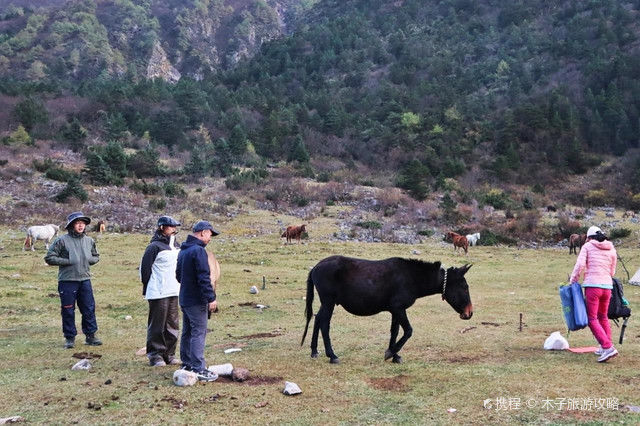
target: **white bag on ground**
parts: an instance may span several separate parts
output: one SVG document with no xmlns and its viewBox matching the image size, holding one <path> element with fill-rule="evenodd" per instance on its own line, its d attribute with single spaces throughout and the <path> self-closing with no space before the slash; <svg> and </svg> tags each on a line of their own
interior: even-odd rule
<svg viewBox="0 0 640 426">
<path fill-rule="evenodd" d="M 545 341 L 543 346 L 545 350 L 564 350 L 569 349 L 569 344 L 567 340 L 559 333 L 561 332 L 556 331 L 551 334 Z"/>
<path fill-rule="evenodd" d="M 173 377 L 174 384 L 181 387 L 188 386 L 192 386 L 196 384 L 198 380 L 196 373 L 190 371 L 179 369 L 174 372 Z"/>
</svg>

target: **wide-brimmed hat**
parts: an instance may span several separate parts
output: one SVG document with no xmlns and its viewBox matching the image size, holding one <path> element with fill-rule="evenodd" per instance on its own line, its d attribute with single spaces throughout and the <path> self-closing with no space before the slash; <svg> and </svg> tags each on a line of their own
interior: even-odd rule
<svg viewBox="0 0 640 426">
<path fill-rule="evenodd" d="M 211 231 L 213 236 L 219 235 L 219 232 L 215 230 L 211 224 L 207 221 L 203 220 L 198 222 L 193 226 L 193 232 L 199 232 L 207 229 Z"/>
<path fill-rule="evenodd" d="M 65 229 L 68 229 L 74 221 L 79 220 L 80 220 L 84 221 L 87 225 L 90 224 L 91 220 L 90 218 L 86 216 L 81 212 L 74 212 L 70 214 L 69 214 L 67 218 L 67 224 L 65 225 Z"/>
<path fill-rule="evenodd" d="M 157 225 L 158 227 L 163 226 L 172 226 L 174 227 L 181 226 L 181 223 L 177 221 L 170 216 L 169 216 L 164 215 L 158 218 Z"/>
</svg>

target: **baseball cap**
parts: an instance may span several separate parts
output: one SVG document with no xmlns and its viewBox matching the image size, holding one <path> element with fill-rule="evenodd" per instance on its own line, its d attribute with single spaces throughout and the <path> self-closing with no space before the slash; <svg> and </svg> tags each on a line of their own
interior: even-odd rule
<svg viewBox="0 0 640 426">
<path fill-rule="evenodd" d="M 219 232 L 215 230 L 211 224 L 207 221 L 203 220 L 198 222 L 193 226 L 193 232 L 199 232 L 205 230 L 209 230 L 211 231 L 213 236 L 219 235 Z"/>
</svg>

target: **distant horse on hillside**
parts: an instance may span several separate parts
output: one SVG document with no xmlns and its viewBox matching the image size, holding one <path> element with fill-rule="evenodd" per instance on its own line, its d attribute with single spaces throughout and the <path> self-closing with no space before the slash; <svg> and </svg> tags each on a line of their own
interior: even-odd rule
<svg viewBox="0 0 640 426">
<path fill-rule="evenodd" d="M 474 246 L 477 245 L 477 242 L 480 238 L 480 233 L 476 233 L 472 234 L 466 235 L 466 237 L 468 241 L 470 246 Z"/>
<path fill-rule="evenodd" d="M 586 240 L 586 234 L 572 234 L 569 238 L 569 246 L 570 254 L 578 254 L 577 251 L 585 244 Z"/>
<path fill-rule="evenodd" d="M 466 255 L 468 252 L 469 242 L 465 236 L 458 234 L 454 232 L 451 231 L 447 233 L 447 237 L 449 237 L 452 241 L 454 247 L 454 251 L 458 251 L 458 248 L 463 248 Z"/>
<path fill-rule="evenodd" d="M 100 220 L 96 225 L 96 231 L 98 231 L 100 233 L 104 233 L 106 230 L 106 221 L 102 220 Z"/>
<path fill-rule="evenodd" d="M 294 238 L 300 243 L 301 237 L 304 231 L 305 233 L 306 231 L 306 224 L 302 224 L 304 225 L 294 226 L 288 226 L 284 232 L 281 236 L 282 237 L 286 237 L 286 241 L 289 243 L 290 241 L 291 243 Z"/>
<path fill-rule="evenodd" d="M 23 248 L 23 251 L 29 248 L 33 251 L 35 250 L 34 245 L 37 240 L 45 240 L 45 247 L 48 251 L 50 241 L 57 235 L 60 226 L 52 224 L 46 224 L 48 225 L 36 226 L 32 226 L 27 229 L 26 233 L 26 237 Z"/>
<path fill-rule="evenodd" d="M 401 357 L 397 354 L 412 334 L 413 330 L 407 317 L 406 311 L 418 298 L 435 294 L 442 294 L 442 298 L 458 313 L 461 319 L 469 320 L 472 316 L 473 310 L 468 285 L 464 276 L 471 266 L 443 269 L 440 262 L 429 263 L 414 259 L 392 258 L 376 261 L 338 256 L 332 256 L 322 260 L 310 271 L 307 281 L 306 306 L 306 325 L 301 342 L 303 346 L 313 312 L 314 286 L 318 293 L 321 303 L 314 322 L 311 344 L 311 358 L 317 358 L 318 334 L 321 330 L 326 354 L 331 363 L 339 363 L 338 357 L 333 351 L 329 334 L 331 319 L 335 305 L 342 305 L 346 311 L 359 316 L 369 316 L 384 311 L 390 312 L 392 316 L 390 341 L 383 360 L 392 359 L 394 363 L 401 363 Z M 396 341 L 400 325 L 403 330 L 403 336 Z"/>
</svg>

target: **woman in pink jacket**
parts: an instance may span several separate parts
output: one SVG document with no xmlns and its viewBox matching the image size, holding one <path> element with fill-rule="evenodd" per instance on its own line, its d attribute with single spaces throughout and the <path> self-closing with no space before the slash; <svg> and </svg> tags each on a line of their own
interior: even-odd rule
<svg viewBox="0 0 640 426">
<path fill-rule="evenodd" d="M 618 352 L 612 344 L 610 326 L 607 314 L 613 286 L 612 278 L 615 273 L 617 261 L 617 253 L 612 243 L 608 241 L 601 229 L 592 225 L 587 232 L 587 240 L 581 249 L 574 268 L 570 278 L 570 282 L 578 282 L 583 270 L 584 274 L 583 286 L 585 290 L 586 307 L 589 327 L 601 347 L 595 353 L 599 355 L 598 362 L 604 362 L 616 356 Z"/>
</svg>

